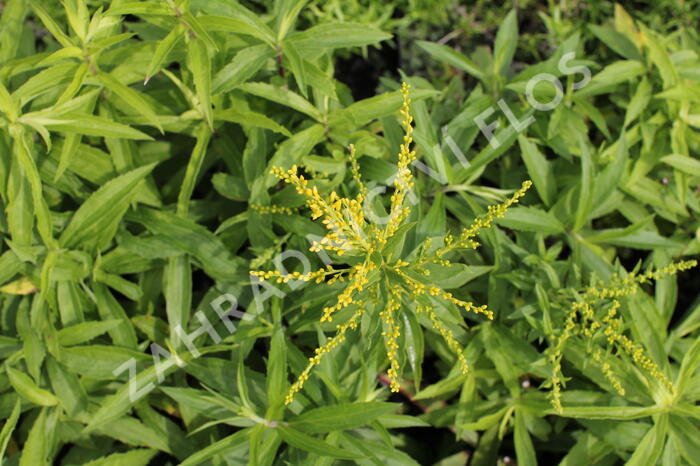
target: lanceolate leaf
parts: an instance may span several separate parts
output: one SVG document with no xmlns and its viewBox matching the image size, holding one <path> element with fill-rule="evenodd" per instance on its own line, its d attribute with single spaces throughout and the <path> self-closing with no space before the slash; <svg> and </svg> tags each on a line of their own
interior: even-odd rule
<svg viewBox="0 0 700 466">
<path fill-rule="evenodd" d="M 16 369 L 6 366 L 5 369 L 11 384 L 20 396 L 37 405 L 44 406 L 52 406 L 58 404 L 58 399 L 50 392 L 37 386 L 30 376 Z"/>
<path fill-rule="evenodd" d="M 213 128 L 213 117 L 211 105 L 211 67 L 207 47 L 203 40 L 195 39 L 188 42 L 188 63 L 194 78 L 196 93 L 199 103 L 199 110 L 202 114 L 210 129 Z"/>
<path fill-rule="evenodd" d="M 343 430 L 350 429 L 371 423 L 375 418 L 395 412 L 398 408 L 397 404 L 380 402 L 365 402 L 363 403 L 355 403 L 333 406 L 321 407 L 306 412 L 290 421 L 292 426 L 310 433 L 314 433 L 329 432 L 335 430 Z"/>
<path fill-rule="evenodd" d="M 146 166 L 133 170 L 110 181 L 93 193 L 75 213 L 70 222 L 62 234 L 59 241 L 63 247 L 86 249 L 90 250 L 101 249 L 107 245 L 115 233 L 121 218 L 127 210 L 132 199 L 137 192 L 136 188 L 151 171 L 155 165 L 151 164 Z"/>
<path fill-rule="evenodd" d="M 362 458 L 362 456 L 332 445 L 324 441 L 308 435 L 289 427 L 278 426 L 278 431 L 283 440 L 295 447 L 313 453 L 323 456 L 328 456 L 343 459 L 355 459 Z"/>
</svg>

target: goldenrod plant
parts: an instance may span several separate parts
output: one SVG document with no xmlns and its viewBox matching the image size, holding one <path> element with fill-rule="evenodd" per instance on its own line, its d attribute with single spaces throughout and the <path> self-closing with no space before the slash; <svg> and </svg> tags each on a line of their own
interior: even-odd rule
<svg viewBox="0 0 700 466">
<path fill-rule="evenodd" d="M 0 3 L 0 463 L 13 466 L 84 465 L 465 465 L 696 465 L 700 454 L 700 300 L 698 296 L 700 241 L 700 44 L 697 2 L 583 2 L 415 0 L 144 0 L 5 0 Z"/>
<path fill-rule="evenodd" d="M 305 197 L 312 219 L 321 218 L 327 234 L 311 246 L 310 251 L 328 250 L 340 257 L 348 255 L 354 259 L 350 267 L 336 268 L 330 265 L 312 272 L 286 274 L 279 271 L 253 271 L 252 274 L 266 280 L 275 279 L 279 283 L 296 280 L 334 283 L 339 280 L 347 283 L 333 304 L 324 308 L 320 322 L 332 322 L 335 314 L 345 309 L 353 311 L 347 322 L 336 325 L 337 333 L 324 345 L 316 349 L 307 366 L 290 389 L 285 399 L 286 404 L 291 403 L 295 394 L 301 390 L 313 367 L 319 364 L 323 356 L 344 341 L 346 331 L 357 328 L 358 322 L 370 307 L 370 319 L 380 319 L 383 324 L 382 335 L 389 365 L 388 374 L 391 392 L 398 392 L 400 366 L 398 361 L 401 312 L 412 312 L 427 316 L 432 326 L 455 354 L 461 373 L 468 374 L 469 366 L 462 349 L 451 331 L 436 314 L 434 307 L 455 306 L 466 312 L 483 315 L 489 319 L 494 319 L 493 313 L 484 305 L 478 306 L 470 301 L 461 300 L 431 281 L 429 264 L 447 268 L 453 264 L 446 258 L 454 249 L 475 249 L 480 245 L 475 239 L 480 231 L 491 226 L 496 219 L 504 216 L 508 208 L 519 201 L 531 185 L 530 181 L 523 182 L 522 187 L 502 204 L 490 206 L 486 214 L 478 218 L 455 237 L 447 235 L 442 246 L 433 247 L 432 237 L 417 246 L 418 253 L 404 257 L 396 253 L 396 232 L 407 233 L 407 219 L 411 210 L 407 195 L 414 186 L 411 164 L 416 160 L 412 137 L 413 131 L 408 83 L 403 83 L 401 90 L 403 104 L 400 111 L 404 136 L 399 151 L 388 215 L 383 225 L 373 223 L 366 213 L 372 207 L 366 201 L 367 189 L 360 178 L 356 163 L 352 165 L 358 193 L 354 199 L 339 197 L 335 190 L 325 197 L 293 166 L 287 171 L 274 166 L 273 172 L 277 177 L 294 187 L 297 193 Z M 351 147 L 352 161 L 356 150 Z"/>
</svg>

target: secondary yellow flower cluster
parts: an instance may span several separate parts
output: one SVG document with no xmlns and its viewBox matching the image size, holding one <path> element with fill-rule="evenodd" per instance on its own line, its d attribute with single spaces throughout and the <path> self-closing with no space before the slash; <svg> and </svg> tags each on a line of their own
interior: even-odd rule
<svg viewBox="0 0 700 466">
<path fill-rule="evenodd" d="M 399 348 L 397 341 L 400 335 L 400 328 L 394 317 L 395 312 L 399 310 L 401 306 L 400 298 L 390 291 L 391 296 L 385 308 L 380 313 L 380 317 L 386 329 L 381 333 L 385 339 L 385 343 L 387 354 L 387 358 L 391 364 L 387 374 L 390 380 L 390 388 L 392 392 L 399 392 L 398 373 L 400 366 L 397 357 L 397 352 Z"/>
<path fill-rule="evenodd" d="M 598 337 L 603 336 L 603 343 L 608 353 L 625 354 L 642 370 L 670 390 L 674 390 L 671 382 L 654 361 L 649 358 L 642 347 L 634 343 L 624 332 L 624 323 L 618 312 L 622 303 L 617 299 L 636 293 L 640 285 L 662 277 L 673 275 L 698 265 L 695 260 L 674 263 L 659 269 L 651 270 L 640 275 L 632 273 L 624 277 L 613 277 L 609 285 L 602 287 L 591 286 L 584 290 L 572 305 L 567 315 L 564 327 L 561 334 L 554 338 L 554 343 L 548 351 L 548 359 L 552 367 L 552 375 L 547 383 L 551 386 L 550 401 L 557 411 L 562 412 L 561 395 L 561 388 L 566 380 L 561 371 L 561 359 L 567 341 L 574 337 L 582 337 L 588 342 L 598 342 Z M 604 352 L 600 347 L 587 344 L 593 360 L 598 363 L 604 376 L 620 396 L 625 394 L 625 390 L 605 358 Z M 604 316 L 596 314 L 595 309 L 607 310 Z"/>
<path fill-rule="evenodd" d="M 282 214 L 291 215 L 295 213 L 295 209 L 294 209 L 288 207 L 273 205 L 250 204 L 249 207 L 254 210 L 262 214 Z"/>
<path fill-rule="evenodd" d="M 283 273 L 279 270 L 271 271 L 251 271 L 250 274 L 256 276 L 262 280 L 270 280 L 275 279 L 277 283 L 287 283 L 294 280 L 309 282 L 309 281 L 315 280 L 317 284 L 326 280 L 328 275 L 332 275 L 336 277 L 340 275 L 340 271 L 336 270 L 332 266 L 328 265 L 327 267 L 318 270 L 303 274 L 299 272 Z"/>
<path fill-rule="evenodd" d="M 503 203 L 489 206 L 486 215 L 477 219 L 468 227 L 464 229 L 456 240 L 450 233 L 445 237 L 444 246 L 436 252 L 437 256 L 441 256 L 456 248 L 474 249 L 478 248 L 479 244 L 475 239 L 480 230 L 491 227 L 496 219 L 504 217 L 507 210 L 521 199 L 532 185 L 532 181 L 526 180 L 518 191 L 510 198 Z"/>
<path fill-rule="evenodd" d="M 304 384 L 308 378 L 310 373 L 316 365 L 320 364 L 322 356 L 345 341 L 345 334 L 348 329 L 356 329 L 358 321 L 364 312 L 364 307 L 360 306 L 345 324 L 336 326 L 336 334 L 323 345 L 315 349 L 315 356 L 310 358 L 305 369 L 299 376 L 297 380 L 290 388 L 285 398 L 285 404 L 288 405 L 293 401 L 294 395 L 302 389 Z"/>
<path fill-rule="evenodd" d="M 320 322 L 328 322 L 332 321 L 332 314 L 337 311 L 349 306 L 353 303 L 353 296 L 360 293 L 369 282 L 367 274 L 376 267 L 373 262 L 367 262 L 360 265 L 353 267 L 348 278 L 348 286 L 336 297 L 336 303 L 332 306 L 325 307 Z"/>
<path fill-rule="evenodd" d="M 496 218 L 502 217 L 508 207 L 518 202 L 530 185 L 529 180 L 509 199 L 498 205 L 489 207 L 486 214 L 478 218 L 454 240 L 451 235 L 444 248 L 432 251 L 429 238 L 421 245 L 419 257 L 408 260 L 393 257 L 387 250 L 391 244 L 390 240 L 404 224 L 410 212 L 407 196 L 415 184 L 410 167 L 416 158 L 416 153 L 411 149 L 413 129 L 408 85 L 404 83 L 401 89 L 403 104 L 400 111 L 405 135 L 400 149 L 390 202 L 388 221 L 383 226 L 369 221 L 365 214 L 371 208 L 366 203 L 367 189 L 361 179 L 354 146 L 350 146 L 351 172 L 359 193 L 353 199 L 341 197 L 334 191 L 325 196 L 294 166 L 287 170 L 275 167 L 272 171 L 278 178 L 295 187 L 297 192 L 305 197 L 312 219 L 321 218 L 327 233 L 321 240 L 312 244 L 311 251 L 325 250 L 340 256 L 350 256 L 351 266 L 336 269 L 331 265 L 314 272 L 284 274 L 277 271 L 255 271 L 251 273 L 264 280 L 275 280 L 279 283 L 295 280 L 345 284 L 332 303 L 322 309 L 321 322 L 332 322 L 336 315 L 348 315 L 340 311 L 352 312 L 352 316 L 341 325 L 336 325 L 336 334 L 316 351 L 286 396 L 285 401 L 288 405 L 302 388 L 312 369 L 321 362 L 322 357 L 345 340 L 346 331 L 357 328 L 359 320 L 365 315 L 375 314 L 382 322 L 382 335 L 389 365 L 388 374 L 391 391 L 399 391 L 401 318 L 399 312 L 410 312 L 412 302 L 416 304 L 416 314 L 425 316 L 455 354 L 460 370 L 467 374 L 469 367 L 461 346 L 450 329 L 443 325 L 435 311 L 435 306 L 455 306 L 463 310 L 493 319 L 493 313 L 485 306 L 478 306 L 459 298 L 430 282 L 430 271 L 427 265 L 448 267 L 452 264 L 444 255 L 453 249 L 479 246 L 474 239 L 481 229 L 490 227 Z"/>
</svg>

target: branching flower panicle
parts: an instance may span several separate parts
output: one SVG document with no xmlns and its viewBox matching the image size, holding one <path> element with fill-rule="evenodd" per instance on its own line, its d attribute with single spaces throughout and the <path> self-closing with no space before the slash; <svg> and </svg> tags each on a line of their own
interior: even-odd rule
<svg viewBox="0 0 700 466">
<path fill-rule="evenodd" d="M 284 273 L 277 271 L 254 271 L 250 273 L 261 279 L 285 283 L 291 280 L 313 281 L 330 285 L 342 281 L 342 289 L 331 304 L 326 305 L 321 312 L 320 323 L 331 323 L 337 315 L 347 315 L 344 310 L 353 311 L 351 317 L 341 324 L 336 325 L 336 335 L 317 349 L 285 398 L 285 404 L 291 403 L 296 393 L 301 391 L 313 368 L 321 363 L 322 357 L 344 341 L 347 330 L 356 328 L 362 316 L 374 316 L 381 321 L 381 336 L 384 342 L 389 367 L 387 372 L 391 391 L 399 391 L 401 349 L 399 345 L 402 312 L 415 312 L 416 317 L 424 317 L 424 323 L 439 333 L 456 356 L 456 363 L 463 374 L 469 373 L 469 366 L 461 346 L 454 334 L 441 320 L 436 309 L 451 307 L 493 320 L 495 314 L 484 305 L 479 306 L 459 298 L 431 281 L 430 267 L 449 267 L 453 264 L 447 259 L 448 252 L 463 248 L 475 248 L 479 245 L 474 239 L 482 229 L 492 226 L 495 220 L 503 216 L 508 208 L 519 201 L 531 184 L 528 180 L 508 199 L 501 204 L 489 207 L 486 214 L 479 217 L 455 239 L 450 234 L 444 247 L 434 250 L 429 237 L 417 249 L 418 253 L 409 260 L 398 258 L 388 251 L 392 239 L 406 222 L 411 210 L 406 198 L 415 185 L 410 167 L 417 158 L 413 146 L 413 118 L 410 112 L 409 85 L 404 83 L 401 89 L 403 103 L 400 112 L 405 136 L 400 148 L 387 219 L 383 226 L 369 221 L 365 214 L 371 209 L 367 201 L 367 189 L 361 178 L 354 145 L 350 147 L 351 172 L 358 192 L 355 198 L 341 197 L 334 191 L 325 196 L 294 166 L 287 170 L 276 167 L 271 172 L 284 182 L 293 185 L 297 192 L 305 197 L 312 219 L 320 219 L 326 230 L 325 236 L 312 244 L 310 250 L 314 252 L 325 251 L 352 258 L 348 267 L 336 268 L 330 265 L 316 271 Z"/>
<path fill-rule="evenodd" d="M 567 342 L 571 339 L 577 337 L 585 339 L 593 361 L 598 364 L 603 375 L 619 395 L 625 395 L 625 390 L 606 359 L 608 354 L 615 356 L 627 356 L 637 367 L 671 391 L 673 387 L 669 379 L 652 359 L 647 356 L 642 346 L 635 343 L 624 333 L 625 325 L 619 313 L 621 305 L 619 298 L 636 293 L 641 285 L 663 277 L 673 275 L 698 265 L 695 260 L 674 263 L 659 269 L 651 270 L 639 275 L 634 273 L 629 274 L 624 277 L 615 276 L 607 286 L 600 287 L 592 286 L 585 289 L 572 304 L 567 316 L 561 333 L 553 338 L 553 344 L 548 351 L 548 359 L 553 372 L 547 383 L 551 387 L 550 400 L 554 408 L 560 413 L 563 408 L 561 402 L 561 388 L 566 380 L 562 373 L 561 366 L 562 355 Z M 601 345 L 593 346 L 589 343 Z"/>
</svg>

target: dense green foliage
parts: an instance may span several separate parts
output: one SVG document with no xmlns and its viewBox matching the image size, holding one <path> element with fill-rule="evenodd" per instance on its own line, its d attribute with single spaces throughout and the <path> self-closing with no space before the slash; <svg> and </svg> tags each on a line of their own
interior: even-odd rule
<svg viewBox="0 0 700 466">
<path fill-rule="evenodd" d="M 694 267 L 700 248 L 700 39 L 696 26 L 700 13 L 694 2 L 659 1 L 637 10 L 606 2 L 470 2 L 469 7 L 453 0 L 246 1 L 226 0 L 7 0 L 0 16 L 0 356 L 0 458 L 8 465 L 200 465 L 437 464 L 700 465 L 700 276 Z"/>
</svg>

